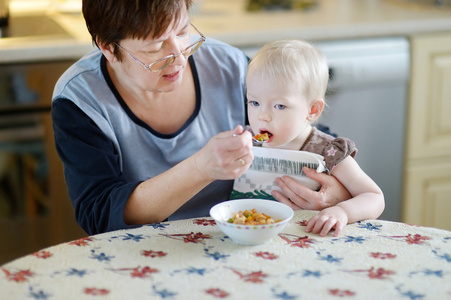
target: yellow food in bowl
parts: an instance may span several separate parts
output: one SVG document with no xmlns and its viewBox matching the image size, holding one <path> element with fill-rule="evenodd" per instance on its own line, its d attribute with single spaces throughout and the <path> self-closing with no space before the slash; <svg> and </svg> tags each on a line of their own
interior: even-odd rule
<svg viewBox="0 0 451 300">
<path fill-rule="evenodd" d="M 261 213 L 257 212 L 255 208 L 254 209 L 242 211 L 240 210 L 239 212 L 234 214 L 228 221 L 230 223 L 244 225 L 256 225 L 271 224 L 276 223 L 282 221 L 280 220 L 275 221 L 272 217 L 263 213 Z"/>
</svg>

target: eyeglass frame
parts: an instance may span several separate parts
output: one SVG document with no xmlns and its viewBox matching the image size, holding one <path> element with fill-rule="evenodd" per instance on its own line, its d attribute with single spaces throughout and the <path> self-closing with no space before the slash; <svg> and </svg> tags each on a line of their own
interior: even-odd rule
<svg viewBox="0 0 451 300">
<path fill-rule="evenodd" d="M 131 58 L 142 66 L 146 70 L 148 70 L 152 72 L 158 72 L 164 69 L 173 63 L 178 56 L 183 55 L 191 48 L 197 44 L 199 44 L 196 49 L 196 50 L 192 52 L 187 56 L 184 57 L 187 58 L 196 52 L 198 49 L 206 39 L 205 35 L 204 35 L 197 29 L 198 28 L 191 23 L 190 24 L 196 31 L 200 36 L 200 39 L 186 47 L 184 50 L 180 51 L 180 53 L 176 54 L 172 54 L 157 60 L 152 63 L 148 65 L 142 62 L 124 48 L 117 43 L 115 42 L 114 44 L 127 53 Z M 156 70 L 152 70 L 152 66 L 160 62 L 164 61 L 166 60 L 170 60 L 170 62 L 169 62 L 162 67 Z"/>
</svg>

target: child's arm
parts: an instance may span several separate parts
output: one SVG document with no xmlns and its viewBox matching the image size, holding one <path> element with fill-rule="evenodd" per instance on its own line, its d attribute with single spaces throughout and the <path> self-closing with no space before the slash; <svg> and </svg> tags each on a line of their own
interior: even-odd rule
<svg viewBox="0 0 451 300">
<path fill-rule="evenodd" d="M 353 198 L 339 203 L 335 206 L 323 210 L 317 215 L 313 217 L 309 220 L 306 228 L 306 232 L 320 233 L 321 236 L 325 236 L 333 227 L 335 230 L 334 236 L 339 235 L 343 227 L 347 224 L 366 219 L 376 219 L 383 211 L 385 206 L 383 193 L 374 181 L 364 172 L 353 158 L 349 156 L 333 169 L 332 173 L 346 188 L 350 193 Z"/>
</svg>

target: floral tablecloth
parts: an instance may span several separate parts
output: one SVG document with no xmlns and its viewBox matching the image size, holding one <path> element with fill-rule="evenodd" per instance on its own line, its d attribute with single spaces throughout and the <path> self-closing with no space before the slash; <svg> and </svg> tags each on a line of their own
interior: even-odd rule
<svg viewBox="0 0 451 300">
<path fill-rule="evenodd" d="M 13 261 L 0 267 L 0 299 L 247 299 L 451 299 L 451 232 L 447 231 L 379 220 L 365 221 L 346 226 L 341 237 L 325 237 L 304 233 L 305 221 L 317 212 L 311 211 L 296 211 L 293 219 L 283 232 L 265 244 L 256 246 L 239 246 L 223 234 L 210 218 L 191 219 L 147 225 L 136 229 L 112 232 L 88 237 L 51 247 Z"/>
</svg>

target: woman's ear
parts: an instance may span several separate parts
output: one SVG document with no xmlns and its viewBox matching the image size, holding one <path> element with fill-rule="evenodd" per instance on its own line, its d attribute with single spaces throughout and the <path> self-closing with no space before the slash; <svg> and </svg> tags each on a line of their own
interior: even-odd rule
<svg viewBox="0 0 451 300">
<path fill-rule="evenodd" d="M 311 122 L 316 120 L 321 114 L 324 108 L 324 104 L 325 104 L 323 99 L 314 99 L 311 104 L 310 111 L 307 117 L 307 120 Z"/>
<path fill-rule="evenodd" d="M 96 40 L 96 42 L 100 50 L 108 61 L 112 63 L 118 61 L 117 58 L 114 53 L 115 47 L 113 44 L 106 45 L 102 43 L 98 40 Z"/>
</svg>

